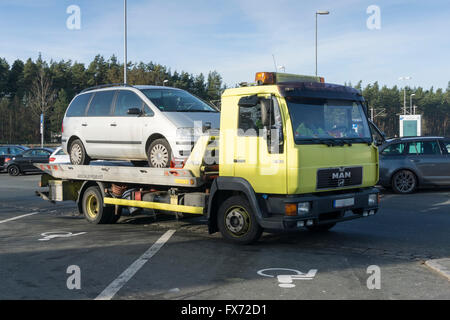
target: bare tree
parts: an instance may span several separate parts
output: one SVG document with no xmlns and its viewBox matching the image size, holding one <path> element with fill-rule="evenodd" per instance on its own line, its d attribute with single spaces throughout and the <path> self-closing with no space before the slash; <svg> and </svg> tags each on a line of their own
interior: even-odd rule
<svg viewBox="0 0 450 320">
<path fill-rule="evenodd" d="M 45 120 L 45 115 L 47 112 L 53 105 L 56 99 L 56 90 L 53 89 L 52 84 L 53 86 L 52 79 L 48 77 L 43 69 L 40 69 L 36 77 L 33 81 L 30 91 L 27 95 L 27 100 L 29 105 L 31 109 L 39 118 L 42 113 L 43 120 Z M 43 126 L 41 136 L 41 147 L 43 147 L 44 141 L 44 128 Z M 44 121 L 43 121 L 42 125 L 44 125 Z"/>
</svg>

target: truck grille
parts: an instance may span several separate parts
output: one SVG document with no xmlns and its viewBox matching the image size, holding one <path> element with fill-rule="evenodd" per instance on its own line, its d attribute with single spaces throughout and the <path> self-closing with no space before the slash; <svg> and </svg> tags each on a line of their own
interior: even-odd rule
<svg viewBox="0 0 450 320">
<path fill-rule="evenodd" d="M 317 189 L 323 189 L 338 188 L 352 186 L 357 186 L 362 184 L 362 167 L 342 167 L 338 168 L 319 169 L 317 172 Z"/>
</svg>

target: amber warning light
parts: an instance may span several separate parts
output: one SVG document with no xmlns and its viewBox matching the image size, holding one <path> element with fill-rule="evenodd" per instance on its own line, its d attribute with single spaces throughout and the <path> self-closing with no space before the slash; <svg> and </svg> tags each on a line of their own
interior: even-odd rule
<svg viewBox="0 0 450 320">
<path fill-rule="evenodd" d="M 259 85 L 264 85 L 284 83 L 293 82 L 307 82 L 324 83 L 325 81 L 323 77 L 312 76 L 292 74 L 285 73 L 269 72 L 257 72 L 255 76 L 255 82 Z"/>
</svg>

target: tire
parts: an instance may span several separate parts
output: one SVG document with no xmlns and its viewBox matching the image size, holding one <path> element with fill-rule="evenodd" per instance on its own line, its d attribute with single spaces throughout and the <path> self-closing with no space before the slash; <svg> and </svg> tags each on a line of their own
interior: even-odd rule
<svg viewBox="0 0 450 320">
<path fill-rule="evenodd" d="M 7 170 L 9 175 L 12 176 L 18 176 L 22 173 L 21 172 L 20 168 L 16 165 L 9 165 Z"/>
<path fill-rule="evenodd" d="M 307 228 L 309 231 L 316 232 L 325 232 L 329 230 L 335 226 L 337 224 L 335 223 L 330 223 L 326 224 L 316 225 L 311 226 L 307 226 Z"/>
<path fill-rule="evenodd" d="M 254 213 L 249 203 L 245 197 L 241 196 L 232 196 L 223 202 L 219 209 L 217 219 L 218 223 L 218 227 L 223 237 L 229 242 L 241 244 L 249 244 L 257 241 L 260 237 L 263 231 L 263 230 L 257 221 Z"/>
<path fill-rule="evenodd" d="M 87 154 L 83 144 L 80 139 L 75 139 L 70 145 L 69 149 L 69 153 L 71 164 L 78 165 L 87 165 L 89 164 L 91 159 L 90 158 Z"/>
<path fill-rule="evenodd" d="M 163 168 L 170 166 L 170 162 L 172 158 L 172 152 L 169 143 L 164 139 L 157 139 L 151 143 L 147 151 L 147 155 L 148 163 L 150 167 Z"/>
<path fill-rule="evenodd" d="M 412 193 L 416 190 L 417 186 L 417 180 L 416 176 L 412 171 L 406 170 L 400 170 L 393 175 L 391 182 L 392 189 L 393 189 L 395 193 L 402 194 L 408 194 Z"/>
<path fill-rule="evenodd" d="M 107 224 L 114 219 L 114 206 L 110 206 L 104 207 L 102 194 L 98 186 L 92 186 L 87 189 L 84 193 L 82 199 L 82 207 L 83 213 L 87 221 L 94 224 Z"/>
</svg>

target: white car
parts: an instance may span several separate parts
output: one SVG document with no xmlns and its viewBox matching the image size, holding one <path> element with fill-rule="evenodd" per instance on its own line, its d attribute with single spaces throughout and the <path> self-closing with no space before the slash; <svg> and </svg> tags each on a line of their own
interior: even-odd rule
<svg viewBox="0 0 450 320">
<path fill-rule="evenodd" d="M 62 147 L 58 147 L 50 156 L 49 159 L 49 163 L 52 164 L 59 164 L 70 163 L 70 158 L 68 154 L 66 153 Z"/>
<path fill-rule="evenodd" d="M 71 164 L 87 164 L 93 159 L 114 160 L 128 160 L 140 166 L 144 161 L 152 167 L 169 167 L 172 160 L 184 160 L 189 156 L 196 139 L 206 129 L 218 129 L 220 124 L 220 115 L 217 109 L 198 98 L 183 90 L 169 87 L 150 86 L 108 85 L 84 90 L 72 100 L 67 110 L 63 121 L 62 136 L 62 144 L 64 149 L 70 156 Z"/>
</svg>

